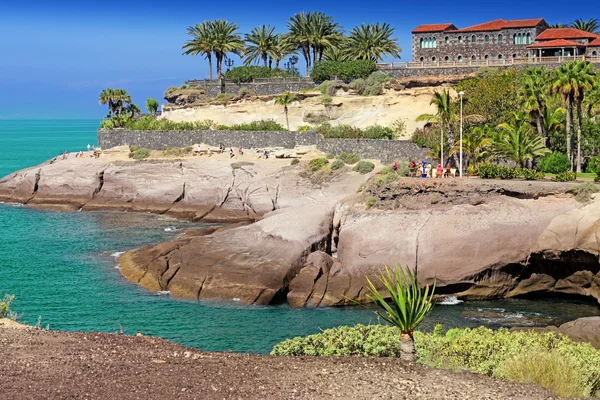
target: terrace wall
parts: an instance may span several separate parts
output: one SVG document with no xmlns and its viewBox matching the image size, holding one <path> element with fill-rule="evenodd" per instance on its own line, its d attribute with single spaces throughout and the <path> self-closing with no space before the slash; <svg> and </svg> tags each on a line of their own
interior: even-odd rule
<svg viewBox="0 0 600 400">
<path fill-rule="evenodd" d="M 297 79 L 291 80 L 272 80 L 261 82 L 239 83 L 228 81 L 221 83 L 217 81 L 213 81 L 191 80 L 184 83 L 190 86 L 204 88 L 206 95 L 213 97 L 221 93 L 236 95 L 240 89 L 245 88 L 253 92 L 258 95 L 278 95 L 286 91 L 295 92 L 316 87 L 316 84 L 311 80 Z"/>
</svg>

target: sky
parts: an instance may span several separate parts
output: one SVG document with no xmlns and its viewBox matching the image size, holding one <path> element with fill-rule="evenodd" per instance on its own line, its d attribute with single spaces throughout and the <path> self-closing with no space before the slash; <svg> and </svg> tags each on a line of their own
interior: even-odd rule
<svg viewBox="0 0 600 400">
<path fill-rule="evenodd" d="M 163 93 L 168 87 L 182 85 L 187 79 L 201 79 L 208 76 L 207 62 L 203 57 L 182 56 L 181 47 L 187 38 L 186 27 L 205 20 L 224 19 L 237 23 L 242 34 L 254 27 L 264 24 L 275 26 L 278 32 L 284 32 L 287 19 L 293 14 L 304 11 L 320 11 L 332 16 L 347 31 L 362 23 L 387 22 L 393 26 L 401 49 L 401 61 L 410 61 L 410 33 L 418 24 L 452 22 L 459 28 L 499 18 L 509 19 L 543 18 L 549 23 L 568 23 L 577 18 L 588 19 L 596 15 L 581 14 L 581 7 L 567 7 L 555 0 L 537 1 L 508 0 L 480 3 L 462 0 L 394 1 L 370 2 L 350 0 L 342 1 L 245 1 L 239 0 L 217 1 L 152 0 L 119 2 L 88 0 L 69 1 L 9 0 L 0 2 L 0 119 L 101 119 L 106 113 L 105 106 L 98 105 L 98 94 L 106 87 L 126 89 L 141 109 L 147 97 L 154 97 L 164 104 Z M 241 65 L 237 59 L 234 66 Z"/>
</svg>

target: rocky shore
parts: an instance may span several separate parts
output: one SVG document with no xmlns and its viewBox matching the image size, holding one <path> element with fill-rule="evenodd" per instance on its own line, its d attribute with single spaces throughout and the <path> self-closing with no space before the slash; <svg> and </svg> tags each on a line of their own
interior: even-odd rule
<svg viewBox="0 0 600 400">
<path fill-rule="evenodd" d="M 111 209 L 161 213 L 194 220 L 242 223 L 188 233 L 174 240 L 125 253 L 119 260 L 123 276 L 151 290 L 169 290 L 172 295 L 189 298 L 234 300 L 246 303 L 269 304 L 286 300 L 293 307 L 343 305 L 350 299 L 365 301 L 367 276 L 373 279 L 385 263 L 410 265 L 424 282 L 437 281 L 437 294 L 450 294 L 469 299 L 511 297 L 534 293 L 567 293 L 600 299 L 599 229 L 600 199 L 584 203 L 577 201 L 571 193 L 573 183 L 510 181 L 488 181 L 476 179 L 425 180 L 406 178 L 382 183 L 346 168 L 332 175 L 310 174 L 303 162 L 292 167 L 286 159 L 265 160 L 254 157 L 231 161 L 225 156 L 135 162 L 118 153 L 98 159 L 60 160 L 17 172 L 0 180 L 0 201 L 22 202 L 26 204 L 88 210 Z M 366 202 L 375 203 L 367 211 Z"/>
<path fill-rule="evenodd" d="M 156 338 L 141 336 L 134 337 L 112 334 L 48 331 L 32 328 L 10 329 L 0 324 L 0 391 L 4 399 L 104 399 L 108 398 L 129 399 L 266 399 L 320 399 L 324 398 L 353 399 L 530 399 L 558 399 L 551 392 L 538 386 L 498 381 L 482 375 L 433 369 L 389 358 L 279 357 L 225 353 L 210 353 L 188 348 Z"/>
</svg>

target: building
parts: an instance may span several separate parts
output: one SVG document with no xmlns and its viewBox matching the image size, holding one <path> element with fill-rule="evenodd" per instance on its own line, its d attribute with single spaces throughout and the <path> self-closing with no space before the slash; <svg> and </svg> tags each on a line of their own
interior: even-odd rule
<svg viewBox="0 0 600 400">
<path fill-rule="evenodd" d="M 600 35 L 590 33 L 571 28 L 551 29 L 543 18 L 523 20 L 496 20 L 460 29 L 451 23 L 439 24 L 424 24 L 419 26 L 412 31 L 412 58 L 413 62 L 442 65 L 447 64 L 457 65 L 464 64 L 480 64 L 493 61 L 496 65 L 499 61 L 521 59 L 534 57 L 581 56 L 597 57 L 600 53 Z"/>
</svg>

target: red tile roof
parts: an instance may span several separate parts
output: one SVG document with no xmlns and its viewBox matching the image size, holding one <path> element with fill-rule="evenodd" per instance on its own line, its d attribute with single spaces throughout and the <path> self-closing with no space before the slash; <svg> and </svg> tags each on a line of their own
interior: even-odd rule
<svg viewBox="0 0 600 400">
<path fill-rule="evenodd" d="M 582 44 L 577 42 L 562 39 L 557 39 L 553 40 L 547 41 L 533 44 L 526 47 L 531 48 L 544 48 L 573 47 L 577 47 L 586 46 Z"/>
<path fill-rule="evenodd" d="M 453 24 L 449 23 L 444 23 L 442 24 L 424 24 L 420 25 L 411 32 L 414 33 L 422 33 L 437 32 L 441 32 L 450 29 L 455 30 L 457 29 Z"/>
<path fill-rule="evenodd" d="M 588 42 L 588 46 L 596 46 L 600 47 L 600 37 L 599 37 L 595 39 L 589 43 Z"/>
<path fill-rule="evenodd" d="M 517 28 L 531 28 L 535 27 L 539 24 L 545 20 L 539 18 L 538 19 L 516 20 L 511 20 L 507 21 L 500 19 L 460 29 L 459 32 L 466 32 L 489 31 L 497 31 L 502 29 Z"/>
<path fill-rule="evenodd" d="M 580 30 L 573 28 L 553 28 L 551 29 L 547 29 L 540 34 L 536 37 L 536 41 L 543 40 L 566 39 L 592 39 L 600 37 L 600 35 L 598 35 Z"/>
<path fill-rule="evenodd" d="M 542 18 L 538 18 L 536 19 L 514 20 L 510 20 L 506 22 L 505 29 L 518 28 L 532 28 L 538 26 L 541 22 L 545 22 Z"/>
</svg>

